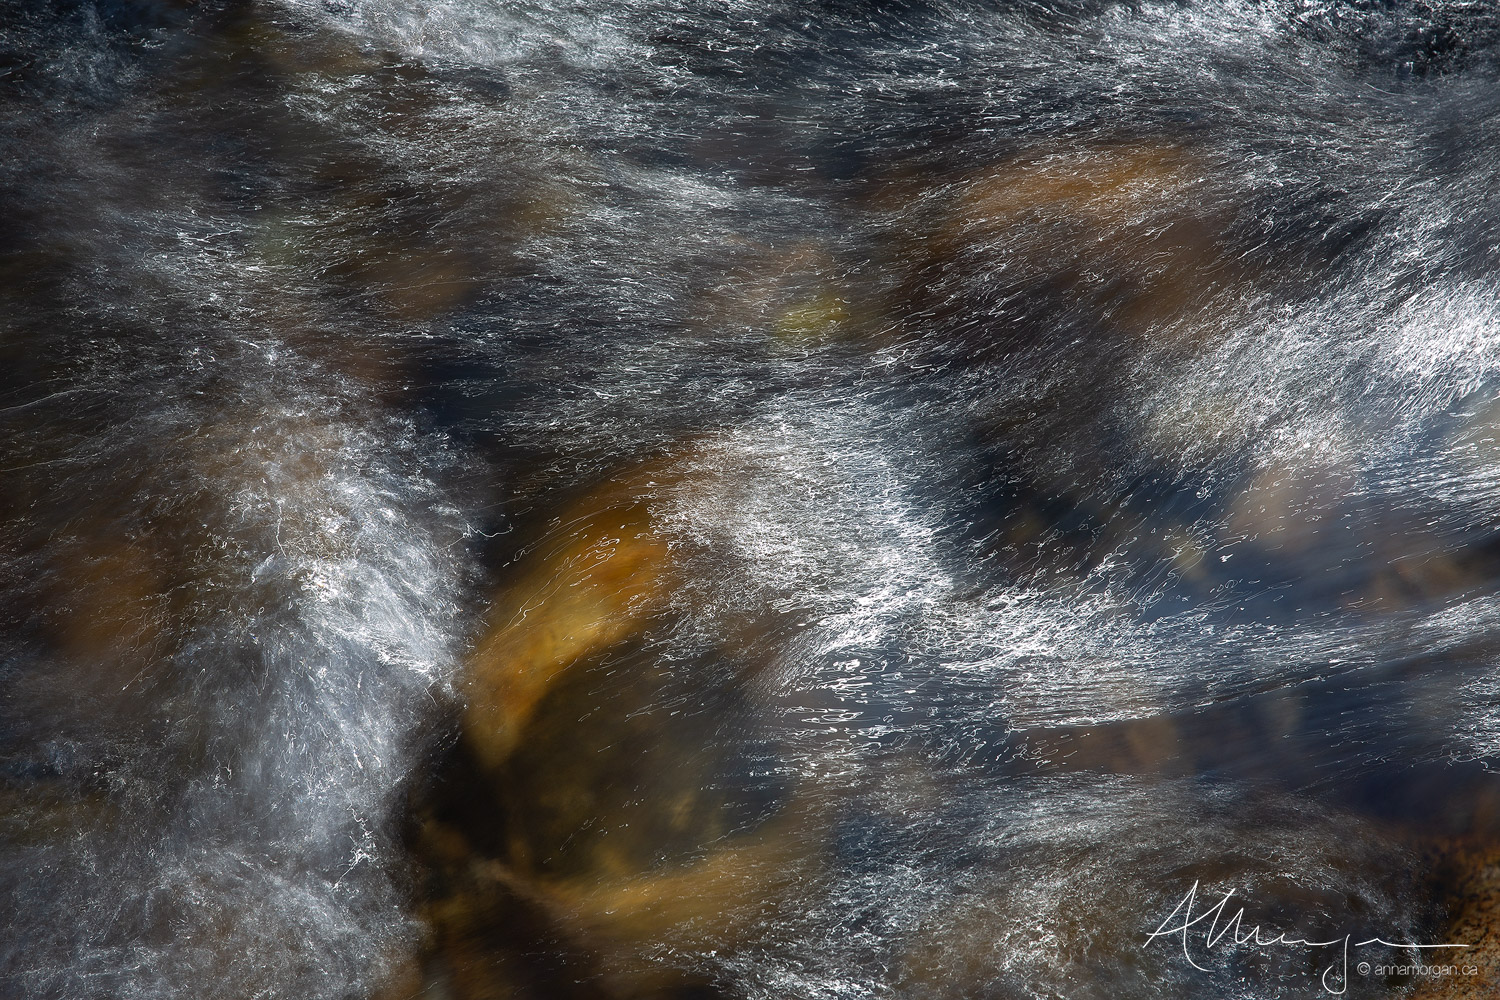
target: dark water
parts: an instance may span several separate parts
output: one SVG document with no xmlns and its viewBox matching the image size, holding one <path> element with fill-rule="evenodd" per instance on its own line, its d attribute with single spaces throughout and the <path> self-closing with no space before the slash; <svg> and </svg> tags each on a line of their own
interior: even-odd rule
<svg viewBox="0 0 1500 1000">
<path fill-rule="evenodd" d="M 1267 936 L 1444 943 L 1452 888 L 1443 858 L 1500 841 L 1500 401 L 1500 11 L 1483 1 L 1272 0 L 1211 3 L 344 2 L 32 3 L 0 2 L 0 517 L 0 678 L 0 994 L 21 998 L 1268 997 L 1404 995 L 1411 977 L 1354 971 L 1412 955 L 1369 944 L 1339 973 L 1338 948 L 1151 939 L 1196 881 L 1202 910 L 1228 891 Z M 1500 968 L 1475 958 L 1470 996 L 1500 984 Z"/>
</svg>

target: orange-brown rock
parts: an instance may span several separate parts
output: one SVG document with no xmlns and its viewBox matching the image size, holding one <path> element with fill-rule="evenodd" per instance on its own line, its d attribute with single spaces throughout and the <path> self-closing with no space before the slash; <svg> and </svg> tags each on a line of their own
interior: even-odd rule
<svg viewBox="0 0 1500 1000">
<path fill-rule="evenodd" d="M 483 765 L 497 768 L 511 753 L 537 704 L 560 676 L 582 657 L 619 642 L 642 627 L 665 606 L 671 590 L 667 542 L 652 526 L 648 497 L 626 488 L 591 495 L 564 513 L 555 528 L 526 559 L 516 578 L 495 601 L 487 629 L 468 662 L 464 687 L 466 703 L 462 722 L 467 742 Z"/>
<path fill-rule="evenodd" d="M 1256 280 L 1256 273 L 1232 247 L 1228 236 L 1238 210 L 1223 168 L 1183 145 L 1165 141 L 1083 142 L 1028 150 L 988 167 L 950 176 L 936 185 L 923 176 L 898 176 L 872 198 L 872 207 L 887 214 L 903 265 L 912 268 L 900 298 L 925 303 L 923 311 L 942 317 L 977 293 L 985 299 L 981 312 L 1007 330 L 1025 315 L 1084 317 L 1090 324 L 1142 339 L 1141 346 L 1175 352 L 1190 351 L 1206 337 L 1220 332 Z"/>
<path fill-rule="evenodd" d="M 1003 261 L 1023 274 L 1031 270 L 1074 286 L 1074 291 L 1104 297 L 1108 318 L 1130 332 L 1141 333 L 1191 320 L 1222 282 L 1241 279 L 1240 268 L 1224 254 L 1223 231 L 1229 218 L 1213 193 L 1212 170 L 1188 151 L 1171 145 L 1099 146 L 1023 156 L 964 181 L 945 238 L 962 245 L 992 246 L 1005 252 Z"/>
<path fill-rule="evenodd" d="M 685 981 L 679 963 L 714 954 L 731 954 L 761 940 L 773 940 L 797 915 L 794 899 L 811 899 L 825 870 L 823 822 L 817 811 L 804 801 L 792 803 L 762 827 L 729 840 L 694 862 L 624 878 L 551 880 L 527 879 L 497 865 L 492 870 L 496 879 L 543 911 L 568 937 L 594 956 L 601 980 L 614 996 L 645 996 Z"/>
<path fill-rule="evenodd" d="M 1452 916 L 1438 943 L 1467 945 L 1462 949 L 1437 949 L 1411 958 L 1411 965 L 1454 969 L 1450 974 L 1394 977 L 1392 981 L 1405 985 L 1402 980 L 1418 983 L 1411 1000 L 1500 1000 L 1500 845 L 1461 845 L 1445 859 L 1445 867 L 1456 874 L 1451 901 Z"/>
</svg>

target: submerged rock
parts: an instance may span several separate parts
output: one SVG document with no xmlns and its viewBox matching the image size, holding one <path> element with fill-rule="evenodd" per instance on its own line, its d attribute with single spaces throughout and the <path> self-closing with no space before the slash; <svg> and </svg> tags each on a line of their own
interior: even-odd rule
<svg viewBox="0 0 1500 1000">
<path fill-rule="evenodd" d="M 556 528 L 536 543 L 492 607 L 489 626 L 466 667 L 464 733 L 479 760 L 488 767 L 499 767 L 513 754 L 537 706 L 559 678 L 581 660 L 634 636 L 666 608 L 673 586 L 667 541 L 652 525 L 648 495 L 637 495 L 628 487 L 613 487 L 579 501 L 558 517 Z"/>
</svg>

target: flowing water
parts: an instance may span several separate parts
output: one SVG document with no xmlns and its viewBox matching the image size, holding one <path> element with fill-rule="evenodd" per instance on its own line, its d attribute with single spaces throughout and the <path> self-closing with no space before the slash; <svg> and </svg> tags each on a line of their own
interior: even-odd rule
<svg viewBox="0 0 1500 1000">
<path fill-rule="evenodd" d="M 1449 944 L 1460 854 L 1500 844 L 1500 120 L 1500 10 L 1484 0 L 1076 0 L 833 2 L 262 0 L 0 1 L 0 502 L 4 627 L 0 635 L 0 994 L 22 998 L 1244 998 L 1405 995 L 1419 977 L 1386 969 L 1416 953 L 1361 941 Z M 1235 943 L 1167 929 L 1196 883 L 1196 915 L 1231 891 L 1245 928 L 1335 945 Z M 1490 997 L 1500 966 L 1474 952 L 1447 985 Z"/>
</svg>

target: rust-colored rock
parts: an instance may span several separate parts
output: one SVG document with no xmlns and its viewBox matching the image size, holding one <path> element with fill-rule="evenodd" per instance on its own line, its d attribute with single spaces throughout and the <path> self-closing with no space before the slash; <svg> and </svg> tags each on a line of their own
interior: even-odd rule
<svg viewBox="0 0 1500 1000">
<path fill-rule="evenodd" d="M 515 581 L 495 601 L 487 630 L 469 661 L 465 685 L 464 733 L 477 758 L 488 767 L 497 767 L 510 755 L 538 702 L 560 676 L 580 658 L 618 642 L 641 627 L 665 606 L 670 590 L 667 542 L 653 529 L 647 498 L 625 489 L 587 497 L 565 513 L 556 528 L 526 560 Z"/>
<path fill-rule="evenodd" d="M 1455 967 L 1453 974 L 1413 976 L 1418 985 L 1411 1000 L 1500 1000 L 1500 846 L 1492 843 L 1484 846 L 1462 846 L 1449 855 L 1445 865 L 1457 873 L 1451 905 L 1453 916 L 1437 943 L 1467 945 L 1461 949 L 1433 949 L 1411 958 L 1411 965 Z"/>
</svg>

